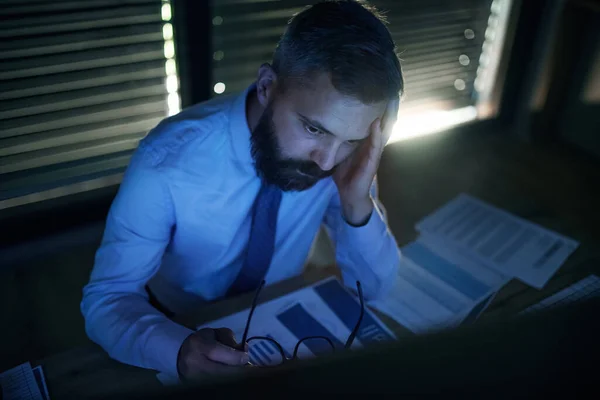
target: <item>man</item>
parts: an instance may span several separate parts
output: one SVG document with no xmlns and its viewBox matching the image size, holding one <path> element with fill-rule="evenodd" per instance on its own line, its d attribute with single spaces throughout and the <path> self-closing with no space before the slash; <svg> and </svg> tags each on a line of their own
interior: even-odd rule
<svg viewBox="0 0 600 400">
<path fill-rule="evenodd" d="M 394 124 L 403 83 L 400 66 L 389 31 L 375 11 L 353 1 L 332 1 L 318 4 L 294 16 L 278 45 L 271 64 L 261 65 L 256 82 L 237 97 L 222 97 L 193 106 L 161 122 L 141 143 L 133 157 L 108 217 L 105 232 L 81 306 L 89 337 L 119 361 L 186 377 L 239 370 L 249 360 L 246 353 L 237 349 L 231 330 L 223 328 L 194 331 L 180 326 L 150 304 L 147 290 L 171 313 L 184 313 L 201 307 L 204 302 L 255 289 L 263 278 L 269 283 L 300 274 L 317 231 L 324 222 L 336 246 L 336 260 L 345 282 L 351 287 L 360 279 L 367 299 L 384 293 L 399 264 L 399 250 L 377 203 L 374 178 L 384 146 Z"/>
</svg>

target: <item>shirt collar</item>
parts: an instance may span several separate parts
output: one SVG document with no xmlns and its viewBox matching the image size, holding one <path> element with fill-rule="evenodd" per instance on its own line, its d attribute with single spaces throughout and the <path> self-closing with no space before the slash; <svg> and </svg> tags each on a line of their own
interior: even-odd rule
<svg viewBox="0 0 600 400">
<path fill-rule="evenodd" d="M 229 128 L 233 149 L 238 160 L 247 163 L 253 163 L 253 159 L 251 155 L 251 144 L 250 139 L 251 135 L 246 112 L 246 104 L 248 95 L 256 88 L 256 84 L 254 83 L 235 98 L 230 111 L 229 124 Z"/>
</svg>

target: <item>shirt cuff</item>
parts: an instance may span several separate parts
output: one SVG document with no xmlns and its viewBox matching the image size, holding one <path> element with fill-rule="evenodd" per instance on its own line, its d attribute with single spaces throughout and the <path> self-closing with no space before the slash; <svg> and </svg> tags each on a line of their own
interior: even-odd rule
<svg viewBox="0 0 600 400">
<path fill-rule="evenodd" d="M 351 247 L 358 251 L 362 248 L 371 248 L 371 247 L 381 243 L 381 240 L 385 238 L 387 234 L 387 226 L 380 211 L 374 201 L 373 210 L 369 218 L 365 224 L 358 226 L 350 225 L 343 217 L 338 239 L 351 245 Z"/>
<path fill-rule="evenodd" d="M 178 372 L 177 363 L 179 351 L 186 338 L 196 331 L 180 325 L 168 319 L 163 326 L 161 326 L 160 332 L 156 331 L 156 336 L 154 336 L 149 348 L 150 356 L 157 362 L 152 364 L 157 366 L 158 371 L 174 376 L 178 376 Z"/>
</svg>

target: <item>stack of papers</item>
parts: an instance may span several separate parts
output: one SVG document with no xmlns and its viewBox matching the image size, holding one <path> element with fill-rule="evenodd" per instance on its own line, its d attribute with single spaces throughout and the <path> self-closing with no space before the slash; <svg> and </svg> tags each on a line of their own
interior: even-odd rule
<svg viewBox="0 0 600 400">
<path fill-rule="evenodd" d="M 50 399 L 42 368 L 43 367 L 39 366 L 32 368 L 29 361 L 0 374 L 0 389 L 2 396 L 0 396 L 3 400 L 48 400 Z"/>
<path fill-rule="evenodd" d="M 575 241 L 506 212 L 465 194 L 462 194 L 419 222 L 416 227 L 420 234 L 417 240 L 402 248 L 402 260 L 393 290 L 388 297 L 371 304 L 417 334 L 446 328 L 473 321 L 484 311 L 500 288 L 512 278 L 516 278 L 536 288 L 541 288 L 579 244 Z"/>
</svg>

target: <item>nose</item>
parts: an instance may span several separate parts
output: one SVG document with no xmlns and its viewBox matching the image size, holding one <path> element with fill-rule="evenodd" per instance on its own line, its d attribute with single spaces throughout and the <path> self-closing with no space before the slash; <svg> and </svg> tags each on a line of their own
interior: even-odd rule
<svg viewBox="0 0 600 400">
<path fill-rule="evenodd" d="M 318 148 L 314 150 L 311 154 L 311 160 L 317 164 L 323 171 L 328 171 L 332 169 L 335 165 L 335 161 L 337 152 L 339 145 L 333 143 L 326 147 Z"/>
</svg>

